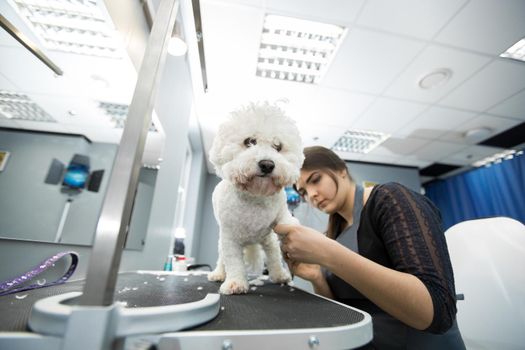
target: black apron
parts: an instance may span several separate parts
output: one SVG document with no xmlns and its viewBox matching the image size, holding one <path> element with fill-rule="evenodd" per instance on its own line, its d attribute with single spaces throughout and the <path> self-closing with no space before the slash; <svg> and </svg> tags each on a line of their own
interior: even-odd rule
<svg viewBox="0 0 525 350">
<path fill-rule="evenodd" d="M 361 213 L 363 206 L 363 196 L 364 190 L 362 186 L 356 184 L 355 196 L 354 197 L 353 220 L 353 224 L 348 227 L 336 237 L 336 241 L 344 246 L 357 253 L 359 253 L 357 235 Z M 367 299 L 363 295 L 350 285 L 329 271 L 323 268 L 323 273 L 333 293 L 337 300 L 342 299 Z"/>
<path fill-rule="evenodd" d="M 329 286 L 336 300 L 370 313 L 372 317 L 374 336 L 372 343 L 365 345 L 362 349 L 387 349 L 440 350 L 444 349 L 451 350 L 464 350 L 465 346 L 461 337 L 456 321 L 446 333 L 439 335 L 417 330 L 404 324 L 380 309 L 353 287 L 323 267 L 323 273 Z M 335 240 L 349 249 L 359 254 L 358 239 L 358 232 L 361 214 L 364 205 L 363 200 L 364 188 L 356 184 L 353 213 L 353 223 L 337 236 Z"/>
</svg>

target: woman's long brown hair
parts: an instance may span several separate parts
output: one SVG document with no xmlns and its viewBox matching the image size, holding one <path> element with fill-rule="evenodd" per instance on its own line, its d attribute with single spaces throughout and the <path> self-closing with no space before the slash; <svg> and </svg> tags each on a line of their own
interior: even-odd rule
<svg viewBox="0 0 525 350">
<path fill-rule="evenodd" d="M 302 167 L 302 169 L 307 171 L 320 170 L 325 172 L 329 176 L 330 176 L 335 183 L 337 190 L 339 189 L 339 182 L 335 172 L 345 170 L 348 175 L 349 180 L 353 183 L 353 179 L 350 174 L 344 160 L 343 160 L 331 150 L 321 146 L 313 146 L 311 147 L 306 147 L 303 152 L 305 157 Z M 330 238 L 336 238 L 341 232 L 348 222 L 342 216 L 337 213 L 329 215 L 328 225 L 326 234 Z"/>
</svg>

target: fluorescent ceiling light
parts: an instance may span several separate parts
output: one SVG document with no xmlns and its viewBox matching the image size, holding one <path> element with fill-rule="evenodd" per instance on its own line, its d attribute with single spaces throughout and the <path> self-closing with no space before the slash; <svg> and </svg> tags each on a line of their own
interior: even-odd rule
<svg viewBox="0 0 525 350">
<path fill-rule="evenodd" d="M 109 116 L 111 121 L 114 125 L 115 128 L 120 129 L 124 128 L 128 113 L 128 105 L 112 103 L 108 102 L 99 102 L 99 108 L 103 110 L 105 114 Z M 149 130 L 151 132 L 158 132 L 158 131 L 155 125 L 152 120 Z"/>
<path fill-rule="evenodd" d="M 510 149 L 512 150 L 505 150 L 483 159 L 475 162 L 472 165 L 475 167 L 490 166 L 493 164 L 501 163 L 504 160 L 509 160 L 515 157 L 516 156 L 520 156 L 524 154 L 523 150 L 518 151 L 514 150 Z"/>
<path fill-rule="evenodd" d="M 0 90 L 0 116 L 10 119 L 44 122 L 57 122 L 52 117 L 26 95 L 4 90 Z"/>
<path fill-rule="evenodd" d="M 509 58 L 521 61 L 525 61 L 525 38 L 519 41 L 500 55 L 500 57 Z"/>
<path fill-rule="evenodd" d="M 97 0 L 18 0 L 9 0 L 10 4 L 27 23 L 32 27 L 34 32 L 41 40 L 44 46 L 48 49 L 95 56 L 118 58 L 122 57 L 122 50 L 112 25 L 107 19 L 102 10 L 97 4 Z"/>
<path fill-rule="evenodd" d="M 266 15 L 261 38 L 256 75 L 262 77 L 308 83 L 317 83 L 325 72 L 339 46 L 346 31 L 344 27 L 294 18 L 272 15 Z"/>
<path fill-rule="evenodd" d="M 342 137 L 338 140 L 336 142 L 332 148 L 333 150 L 338 151 L 356 153 L 368 153 L 380 144 L 390 137 L 390 135 L 379 132 L 370 131 L 354 130 L 347 130 Z"/>
</svg>

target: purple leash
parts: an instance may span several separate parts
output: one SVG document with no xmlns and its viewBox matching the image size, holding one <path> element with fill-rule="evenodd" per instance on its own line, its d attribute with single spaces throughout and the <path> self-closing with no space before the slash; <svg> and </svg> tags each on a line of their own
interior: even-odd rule
<svg viewBox="0 0 525 350">
<path fill-rule="evenodd" d="M 23 274 L 15 278 L 7 280 L 7 281 L 0 283 L 0 296 L 49 286 L 61 284 L 68 280 L 74 272 L 78 264 L 79 257 L 77 253 L 73 251 L 69 251 L 65 252 L 61 252 L 43 261 L 37 266 Z M 26 286 L 20 286 L 52 267 L 59 260 L 67 255 L 71 255 L 71 264 L 69 268 L 63 276 L 55 281 L 43 284 L 33 284 Z"/>
</svg>

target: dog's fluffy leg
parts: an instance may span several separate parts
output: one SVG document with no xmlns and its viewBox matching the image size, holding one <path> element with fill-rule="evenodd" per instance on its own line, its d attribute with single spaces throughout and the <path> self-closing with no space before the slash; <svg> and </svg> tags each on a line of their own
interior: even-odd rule
<svg viewBox="0 0 525 350">
<path fill-rule="evenodd" d="M 261 244 L 266 254 L 267 260 L 267 265 L 271 281 L 275 283 L 287 283 L 291 281 L 291 277 L 290 274 L 284 267 L 281 260 L 281 252 L 276 234 L 272 231 L 271 233 L 266 236 L 264 240 Z"/>
<path fill-rule="evenodd" d="M 245 263 L 247 273 L 259 276 L 262 275 L 264 268 L 264 255 L 260 245 L 258 244 L 252 244 L 244 247 L 244 257 L 246 264 Z"/>
<path fill-rule="evenodd" d="M 219 290 L 221 294 L 237 294 L 246 293 L 249 288 L 248 279 L 247 281 L 243 256 L 243 247 L 233 240 L 227 240 L 221 239 L 221 249 L 223 262 L 226 274 L 226 278 Z"/>
<path fill-rule="evenodd" d="M 208 280 L 211 281 L 217 281 L 221 282 L 225 280 L 226 273 L 225 272 L 224 265 L 222 261 L 221 255 L 219 252 L 219 256 L 218 258 L 216 267 L 213 271 L 208 274 Z"/>
<path fill-rule="evenodd" d="M 299 225 L 300 223 L 298 219 L 291 215 L 289 211 L 286 209 L 282 211 L 280 216 L 278 220 L 277 219 L 277 223 L 281 224 L 294 225 Z"/>
<path fill-rule="evenodd" d="M 219 281 L 221 282 L 225 280 L 226 272 L 225 274 L 224 264 L 222 259 L 221 244 L 221 236 L 219 236 L 218 247 L 218 257 L 215 269 L 211 272 L 208 275 L 208 280 L 211 281 Z"/>
</svg>

